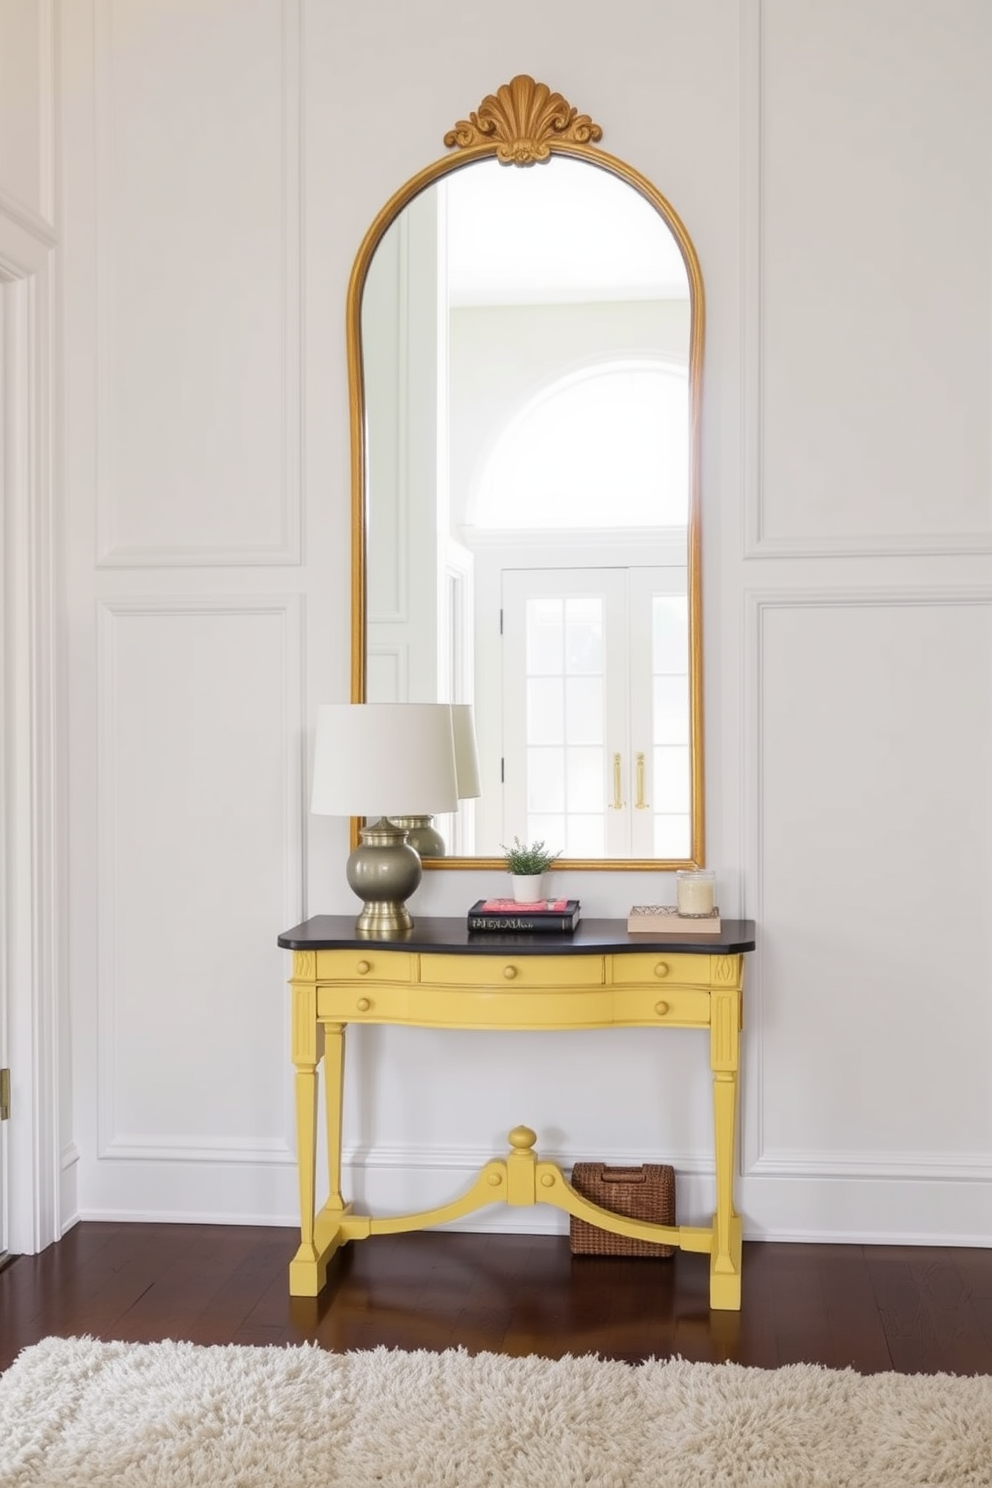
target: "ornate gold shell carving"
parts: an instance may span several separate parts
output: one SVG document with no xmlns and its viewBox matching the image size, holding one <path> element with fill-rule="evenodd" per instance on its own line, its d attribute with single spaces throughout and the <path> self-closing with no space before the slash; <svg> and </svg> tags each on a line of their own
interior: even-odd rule
<svg viewBox="0 0 992 1488">
<path fill-rule="evenodd" d="M 602 129 L 587 115 L 580 115 L 562 96 L 527 75 L 518 75 L 483 100 L 478 109 L 443 136 L 446 147 L 464 149 L 483 144 L 496 144 L 496 158 L 503 164 L 529 165 L 550 159 L 552 141 L 590 144 L 602 139 Z"/>
</svg>

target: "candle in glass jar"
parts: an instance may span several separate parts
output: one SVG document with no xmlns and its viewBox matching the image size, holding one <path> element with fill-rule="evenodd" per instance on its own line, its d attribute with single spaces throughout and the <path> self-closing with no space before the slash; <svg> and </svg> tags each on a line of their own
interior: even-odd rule
<svg viewBox="0 0 992 1488">
<path fill-rule="evenodd" d="M 676 875 L 678 914 L 682 917 L 704 917 L 712 915 L 715 905 L 715 874 L 709 870 L 678 871 Z"/>
</svg>

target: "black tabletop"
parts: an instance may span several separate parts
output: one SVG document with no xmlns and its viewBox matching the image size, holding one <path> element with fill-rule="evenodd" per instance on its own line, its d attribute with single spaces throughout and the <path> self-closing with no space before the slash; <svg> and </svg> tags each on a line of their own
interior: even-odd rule
<svg viewBox="0 0 992 1488">
<path fill-rule="evenodd" d="M 722 920 L 720 932 L 664 934 L 628 933 L 626 919 L 592 919 L 581 921 L 572 932 L 469 932 L 465 918 L 417 917 L 412 930 L 387 938 L 357 934 L 354 916 L 317 915 L 277 936 L 279 946 L 292 950 L 351 949 L 378 942 L 382 947 L 427 952 L 453 950 L 470 954 L 495 955 L 510 953 L 519 956 L 552 952 L 557 955 L 586 954 L 593 950 L 613 954 L 644 951 L 739 953 L 755 949 L 755 922 L 750 920 Z"/>
</svg>

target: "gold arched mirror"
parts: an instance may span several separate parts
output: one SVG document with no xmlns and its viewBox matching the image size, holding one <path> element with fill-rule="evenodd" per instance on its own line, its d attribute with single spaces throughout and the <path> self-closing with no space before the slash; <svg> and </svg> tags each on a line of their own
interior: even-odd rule
<svg viewBox="0 0 992 1488">
<path fill-rule="evenodd" d="M 451 152 L 405 183 L 375 218 L 359 250 L 349 284 L 347 318 L 352 450 L 353 576 L 352 701 L 473 703 L 482 794 L 434 823 L 447 846 L 434 868 L 499 865 L 502 843 L 542 839 L 569 869 L 671 868 L 704 864 L 704 818 L 699 491 L 699 427 L 704 308 L 699 262 L 685 228 L 665 198 L 636 170 L 597 147 L 603 130 L 543 85 L 524 75 L 502 87 L 444 138 Z"/>
</svg>

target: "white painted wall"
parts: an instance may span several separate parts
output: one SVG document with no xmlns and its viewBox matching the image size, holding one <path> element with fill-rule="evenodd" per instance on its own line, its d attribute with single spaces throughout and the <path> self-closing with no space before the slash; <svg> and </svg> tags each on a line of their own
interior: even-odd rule
<svg viewBox="0 0 992 1488">
<path fill-rule="evenodd" d="M 604 125 L 604 145 L 655 181 L 683 218 L 699 252 L 708 297 L 703 436 L 704 605 L 709 853 L 725 913 L 756 916 L 761 939 L 748 976 L 740 1199 L 748 1236 L 983 1243 L 992 1238 L 992 1128 L 986 1071 L 992 1019 L 992 957 L 981 921 L 992 902 L 990 376 L 992 13 L 981 0 L 717 0 L 554 4 L 509 0 L 499 19 L 430 1 L 344 8 L 327 0 L 77 0 L 60 9 L 64 428 L 70 924 L 64 948 L 70 989 L 80 1216 L 293 1221 L 295 1198 L 283 956 L 275 934 L 312 911 L 349 912 L 345 824 L 306 816 L 307 737 L 317 703 L 348 696 L 349 521 L 344 299 L 352 258 L 374 213 L 404 180 L 442 151 L 442 134 L 516 71 L 542 77 Z M 634 1161 L 663 1151 L 680 1169 L 680 1209 L 689 1222 L 711 1204 L 706 1046 L 695 1034 L 484 1035 L 361 1029 L 354 1036 L 345 1129 L 355 1198 L 417 1208 L 452 1194 L 520 1120 L 537 1128 L 547 1155 Z M 592 916 L 661 896 L 650 875 L 597 873 L 574 883 Z M 492 885 L 490 874 L 426 874 L 414 911 L 457 913 Z M 555 1214 L 494 1210 L 492 1225 L 555 1228 Z M 10 187 L 33 175 L 21 156 Z"/>
<path fill-rule="evenodd" d="M 54 103 L 55 89 L 53 0 L 4 0 L 0 8 L 0 209 L 37 229 L 52 229 L 54 218 L 55 157 L 54 152 Z"/>
</svg>

